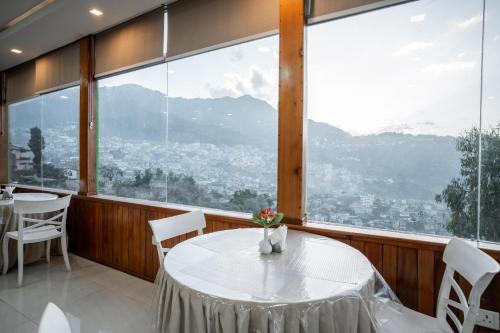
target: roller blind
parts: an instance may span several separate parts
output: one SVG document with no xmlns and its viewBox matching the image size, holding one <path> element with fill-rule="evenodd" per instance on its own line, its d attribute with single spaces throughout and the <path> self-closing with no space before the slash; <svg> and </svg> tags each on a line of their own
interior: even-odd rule
<svg viewBox="0 0 500 333">
<path fill-rule="evenodd" d="M 7 104 L 31 97 L 35 95 L 35 61 L 30 61 L 26 63 L 8 70 L 6 74 L 6 102 Z"/>
<path fill-rule="evenodd" d="M 311 3 L 311 12 L 308 20 L 308 24 L 320 22 L 332 19 L 372 10 L 406 2 L 414 1 L 416 0 L 309 0 Z"/>
<path fill-rule="evenodd" d="M 38 94 L 62 88 L 79 82 L 80 78 L 79 68 L 80 52 L 79 43 L 74 43 L 54 51 L 40 57 L 35 60 L 35 92 Z"/>
<path fill-rule="evenodd" d="M 168 22 L 168 34 L 167 57 L 171 59 L 202 52 L 208 49 L 233 44 L 254 36 L 265 35 L 277 31 L 279 24 L 279 0 L 179 0 L 167 6 Z"/>
<path fill-rule="evenodd" d="M 96 35 L 95 42 L 95 76 L 97 77 L 160 61 L 164 59 L 163 49 L 164 37 L 164 9 L 162 7 L 112 28 Z"/>
</svg>

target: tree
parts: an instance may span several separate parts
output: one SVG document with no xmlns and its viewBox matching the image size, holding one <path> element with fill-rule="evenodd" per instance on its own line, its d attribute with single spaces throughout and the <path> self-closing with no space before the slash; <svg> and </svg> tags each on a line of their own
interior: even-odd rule
<svg viewBox="0 0 500 333">
<path fill-rule="evenodd" d="M 235 191 L 232 197 L 229 202 L 229 209 L 234 211 L 249 212 L 256 212 L 261 210 L 264 208 L 272 206 L 273 203 L 271 198 L 266 194 L 257 194 L 256 192 L 247 189 Z"/>
<path fill-rule="evenodd" d="M 478 195 L 479 133 L 478 128 L 473 128 L 462 136 L 458 137 L 456 147 L 461 154 L 460 165 L 460 176 L 452 179 L 443 191 L 435 197 L 437 202 L 444 202 L 451 211 L 451 217 L 446 228 L 456 236 L 471 238 L 475 237 L 477 230 L 478 211 L 477 207 Z M 500 123 L 499 126 L 483 133 L 481 138 L 482 142 L 481 197 L 481 236 L 492 241 L 500 241 Z"/>
<path fill-rule="evenodd" d="M 42 151 L 45 147 L 45 143 L 40 128 L 34 127 L 30 129 L 30 139 L 28 143 L 28 146 L 34 155 L 33 160 L 34 168 L 37 176 L 40 177 L 41 175 L 41 171 Z"/>
</svg>

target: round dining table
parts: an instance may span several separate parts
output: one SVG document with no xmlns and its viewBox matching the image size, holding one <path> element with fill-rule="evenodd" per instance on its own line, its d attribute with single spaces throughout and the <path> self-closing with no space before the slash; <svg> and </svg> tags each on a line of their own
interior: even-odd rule
<svg viewBox="0 0 500 333">
<path fill-rule="evenodd" d="M 284 332 L 288 333 L 311 332 L 375 332 L 369 302 L 374 298 L 377 278 L 376 270 L 362 253 L 346 244 L 326 237 L 292 230 L 288 231 L 285 252 L 267 255 L 261 254 L 258 249 L 258 243 L 263 237 L 263 229 L 244 228 L 211 233 L 189 239 L 173 247 L 166 256 L 157 278 L 156 311 L 156 326 L 162 332 L 229 332 Z"/>
<path fill-rule="evenodd" d="M 13 193 L 13 199 L 7 200 L 0 200 L 0 244 L 2 244 L 6 232 L 17 230 L 17 225 L 16 216 L 14 213 L 14 201 L 33 202 L 37 202 L 57 199 L 59 197 L 55 194 L 47 193 Z M 41 242 L 39 243 L 27 244 L 24 251 L 24 263 L 27 264 L 37 261 L 45 255 L 45 243 Z M 15 240 L 10 240 L 8 249 L 9 253 L 9 268 L 15 265 L 17 261 L 17 249 Z M 61 254 L 60 241 L 57 240 L 51 243 L 51 251 L 55 254 Z M 0 268 L 3 264 L 3 255 L 0 253 Z M 43 216 L 34 216 L 37 218 L 43 218 Z"/>
</svg>

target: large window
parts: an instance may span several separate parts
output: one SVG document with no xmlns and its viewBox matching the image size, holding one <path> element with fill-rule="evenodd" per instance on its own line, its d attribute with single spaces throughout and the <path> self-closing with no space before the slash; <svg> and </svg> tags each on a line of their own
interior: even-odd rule
<svg viewBox="0 0 500 333">
<path fill-rule="evenodd" d="M 100 80 L 98 84 L 98 141 L 98 193 L 157 201 L 166 201 L 166 182 L 167 148 L 166 144 L 167 132 L 167 80 L 166 65 L 163 64 Z"/>
<path fill-rule="evenodd" d="M 99 138 L 99 193 L 235 211 L 250 212 L 275 204 L 277 174 L 277 106 L 278 38 L 274 36 L 237 45 L 100 80 L 98 84 Z"/>
<path fill-rule="evenodd" d="M 79 184 L 79 87 L 73 87 L 33 98 L 22 102 L 15 103 L 8 105 L 9 119 L 9 181 L 13 183 L 77 191 Z"/>
<path fill-rule="evenodd" d="M 422 0 L 308 27 L 308 57 L 307 108 L 309 121 L 307 205 L 310 220 L 326 223 L 337 223 L 402 231 L 477 238 L 478 150 L 479 152 L 481 50 L 483 2 L 478 0 Z M 498 128 L 498 107 L 490 106 L 490 116 L 486 117 L 488 128 L 483 126 L 483 185 L 496 194 L 496 208 L 484 211 L 492 197 L 484 192 L 482 205 L 485 235 L 491 240 L 499 240 L 498 181 Z M 491 46 L 491 68 L 498 68 L 498 51 L 494 52 Z M 491 29 L 489 38 L 492 44 L 499 33 L 498 26 Z M 498 74 L 492 88 L 491 97 L 498 91 Z M 492 104 L 495 98 L 485 100 Z"/>
<path fill-rule="evenodd" d="M 237 211 L 250 212 L 275 204 L 277 176 L 277 141 L 278 37 L 273 36 L 175 61 L 168 64 L 169 81 L 168 128 L 168 202 Z"/>
<path fill-rule="evenodd" d="M 488 0 L 485 7 L 486 13 L 484 47 L 483 94 L 482 124 L 481 177 L 480 232 L 480 237 L 485 240 L 500 242 L 500 1 Z"/>
</svg>

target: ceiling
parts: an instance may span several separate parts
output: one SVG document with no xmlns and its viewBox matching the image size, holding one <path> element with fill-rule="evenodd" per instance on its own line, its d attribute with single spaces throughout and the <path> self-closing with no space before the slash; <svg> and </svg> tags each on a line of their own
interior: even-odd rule
<svg viewBox="0 0 500 333">
<path fill-rule="evenodd" d="M 77 40 L 85 36 L 98 32 L 158 7 L 165 3 L 172 2 L 172 0 L 44 0 L 0 0 L 0 70 L 6 69 Z M 14 25 L 2 31 L 8 23 L 41 3 L 48 4 L 40 10 Z M 90 8 L 96 8 L 104 13 L 99 17 L 89 14 Z M 13 48 L 20 49 L 24 53 L 16 54 L 9 51 Z"/>
</svg>

